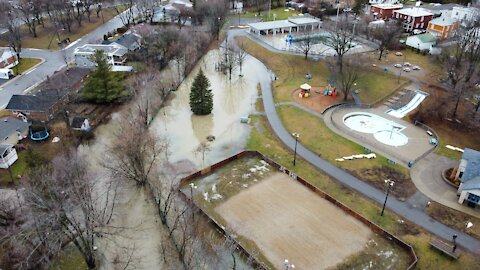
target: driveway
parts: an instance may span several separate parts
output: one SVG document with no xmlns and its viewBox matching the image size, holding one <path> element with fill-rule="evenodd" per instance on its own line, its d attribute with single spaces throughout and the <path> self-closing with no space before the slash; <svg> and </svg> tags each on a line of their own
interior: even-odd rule
<svg viewBox="0 0 480 270">
<path fill-rule="evenodd" d="M 479 211 L 458 203 L 458 198 L 456 194 L 456 189 L 448 184 L 443 180 L 441 175 L 444 170 L 458 165 L 458 161 L 453 160 L 447 157 L 441 156 L 434 153 L 431 153 L 416 163 L 411 170 L 411 177 L 416 187 L 424 194 L 432 200 L 441 204 L 476 217 L 480 218 L 480 211 Z"/>
</svg>

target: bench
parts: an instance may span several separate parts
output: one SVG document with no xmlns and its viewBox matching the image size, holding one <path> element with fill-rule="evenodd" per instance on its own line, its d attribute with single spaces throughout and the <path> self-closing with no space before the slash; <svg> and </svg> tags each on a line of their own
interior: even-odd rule
<svg viewBox="0 0 480 270">
<path fill-rule="evenodd" d="M 430 246 L 431 246 L 436 249 L 448 256 L 456 260 L 458 259 L 460 255 L 460 252 L 457 248 L 454 252 L 453 249 L 453 245 L 446 243 L 439 239 L 435 238 L 434 238 L 429 241 Z"/>
</svg>

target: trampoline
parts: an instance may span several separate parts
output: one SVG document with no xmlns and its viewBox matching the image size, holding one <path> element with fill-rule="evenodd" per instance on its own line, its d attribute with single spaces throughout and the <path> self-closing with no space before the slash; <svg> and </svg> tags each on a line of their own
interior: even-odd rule
<svg viewBox="0 0 480 270">
<path fill-rule="evenodd" d="M 31 140 L 36 141 L 42 141 L 48 138 L 49 137 L 49 133 L 47 129 L 44 130 L 32 132 L 34 131 L 30 130 L 30 136 Z"/>
</svg>

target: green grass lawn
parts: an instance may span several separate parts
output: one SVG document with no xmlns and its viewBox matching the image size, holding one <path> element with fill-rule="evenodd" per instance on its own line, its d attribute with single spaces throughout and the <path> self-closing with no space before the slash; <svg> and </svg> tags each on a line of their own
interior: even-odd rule
<svg viewBox="0 0 480 270">
<path fill-rule="evenodd" d="M 20 75 L 22 74 L 29 69 L 41 62 L 41 59 L 35 58 L 20 58 L 19 63 L 19 64 L 12 69 L 14 71 L 15 75 Z"/>
<path fill-rule="evenodd" d="M 368 104 L 378 102 L 382 99 L 388 96 L 403 86 L 405 86 L 408 81 L 407 79 L 401 78 L 398 81 L 398 77 L 390 73 L 386 73 L 381 71 L 377 68 L 369 68 L 364 72 L 362 73 L 357 83 L 356 89 L 358 89 L 360 98 L 362 102 Z"/>
<path fill-rule="evenodd" d="M 302 56 L 274 53 L 268 50 L 246 37 L 240 37 L 236 39 L 238 44 L 243 43 L 247 52 L 264 63 L 267 66 L 276 74 L 277 80 L 273 82 L 274 88 L 274 96 L 275 102 L 281 102 L 292 101 L 292 92 L 300 87 L 299 86 L 305 82 L 305 74 L 309 73 L 312 75 L 312 79 L 308 83 L 314 87 L 314 88 L 327 85 L 327 78 L 329 78 L 330 74 L 328 67 L 323 61 L 319 62 L 314 62 L 310 60 L 305 60 Z"/>
<path fill-rule="evenodd" d="M 37 30 L 38 37 L 34 38 L 28 31 L 28 29 L 25 25 L 21 27 L 22 37 L 22 48 L 29 48 L 46 49 L 55 50 L 59 49 L 57 42 L 57 37 L 55 29 L 50 23 L 48 17 L 45 21 L 45 29 L 38 25 Z M 103 10 L 103 20 L 101 15 L 100 18 L 96 18 L 95 12 L 92 11 L 91 22 L 88 22 L 87 17 L 82 23 L 82 27 L 78 28 L 76 21 L 73 24 L 71 33 L 65 30 L 59 31 L 60 40 L 69 37 L 72 42 L 94 30 L 104 23 L 111 19 L 118 14 L 116 12 L 113 8 L 107 8 Z M 0 36 L 0 46 L 7 46 L 6 42 Z"/>
<path fill-rule="evenodd" d="M 396 182 L 401 181 L 401 183 L 396 189 L 392 191 L 394 195 L 401 197 L 408 197 L 414 194 L 416 189 L 409 176 L 408 170 L 400 165 L 393 165 L 387 162 L 387 158 L 380 156 L 374 159 L 362 159 L 340 162 L 334 160 L 343 156 L 349 156 L 355 154 L 362 154 L 366 153 L 361 145 L 344 138 L 330 130 L 325 124 L 323 120 L 306 112 L 294 106 L 278 106 L 277 111 L 285 126 L 289 132 L 296 132 L 300 134 L 302 144 L 321 157 L 338 166 L 355 174 L 366 181 L 380 189 L 384 189 L 384 179 L 389 177 L 390 169 L 393 169 L 398 175 Z M 383 171 L 388 167 L 389 171 Z"/>
<path fill-rule="evenodd" d="M 62 251 L 60 255 L 54 258 L 52 264 L 49 268 L 49 270 L 84 270 L 88 269 L 88 268 L 81 253 L 79 252 L 77 248 L 72 245 L 67 247 Z M 100 259 L 99 261 L 98 263 L 100 263 Z"/>
<path fill-rule="evenodd" d="M 10 168 L 13 177 L 15 182 L 17 182 L 17 178 L 15 178 L 19 175 L 23 176 L 27 168 L 27 165 L 25 161 L 25 157 L 26 151 L 20 151 L 22 152 L 18 152 L 17 151 L 18 159 Z M 0 169 L 0 186 L 6 186 L 11 184 L 12 180 L 10 174 L 7 169 Z"/>
<path fill-rule="evenodd" d="M 251 124 L 255 127 L 251 133 L 247 144 L 247 148 L 257 150 L 265 154 L 278 163 L 291 169 L 297 174 L 308 180 L 308 181 L 359 213 L 368 219 L 413 245 L 419 259 L 419 264 L 416 269 L 475 269 L 480 263 L 480 258 L 470 253 L 463 253 L 458 261 L 454 261 L 435 251 L 429 247 L 428 243 L 430 239 L 431 235 L 424 233 L 415 225 L 408 222 L 397 222 L 404 219 L 387 210 L 382 218 L 380 215 L 381 206 L 369 200 L 355 192 L 342 186 L 332 179 L 317 170 L 306 161 L 299 159 L 297 166 L 293 167 L 292 162 L 293 153 L 287 151 L 282 143 L 275 136 L 268 125 L 264 116 L 249 116 L 253 119 Z"/>
<path fill-rule="evenodd" d="M 243 14 L 239 17 L 244 18 L 259 18 L 263 21 L 284 20 L 288 19 L 288 17 L 298 16 L 299 12 L 295 10 L 290 10 L 289 8 L 285 7 L 278 7 L 280 8 L 271 9 L 270 14 L 268 10 L 268 9 L 260 12 L 259 16 L 258 13 L 255 9 L 251 8 L 246 10 L 246 13 Z"/>
</svg>

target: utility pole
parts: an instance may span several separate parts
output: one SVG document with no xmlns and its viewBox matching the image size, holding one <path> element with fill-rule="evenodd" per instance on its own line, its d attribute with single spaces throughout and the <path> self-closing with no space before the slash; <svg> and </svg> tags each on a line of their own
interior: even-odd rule
<svg viewBox="0 0 480 270">
<path fill-rule="evenodd" d="M 394 181 L 393 181 L 389 179 L 387 179 L 388 180 L 385 180 L 386 185 L 387 183 L 387 190 L 385 200 L 382 208 L 381 215 L 382 216 L 383 216 L 385 207 L 386 207 L 386 205 L 389 193 L 391 188 L 394 184 Z"/>
</svg>

